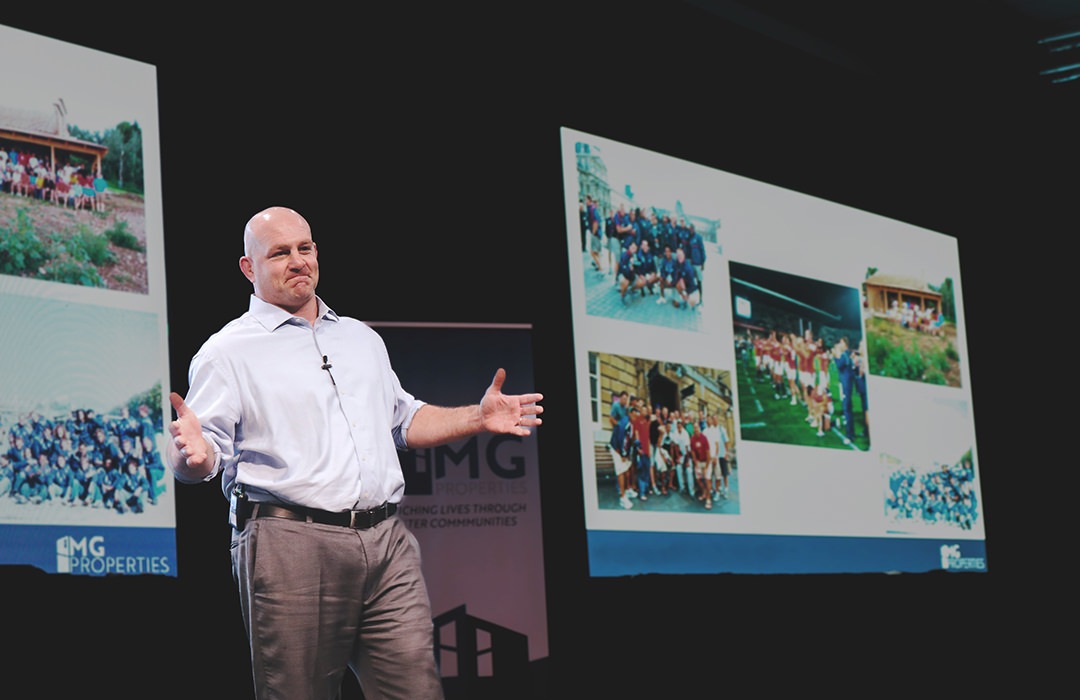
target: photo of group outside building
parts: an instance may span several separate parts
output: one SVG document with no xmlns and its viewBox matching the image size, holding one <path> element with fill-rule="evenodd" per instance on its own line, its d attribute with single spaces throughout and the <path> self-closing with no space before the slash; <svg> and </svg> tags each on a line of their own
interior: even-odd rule
<svg viewBox="0 0 1080 700">
<path fill-rule="evenodd" d="M 643 512 L 659 512 L 739 514 L 740 510 L 737 457 L 730 372 L 714 368 L 689 366 L 674 362 L 590 351 L 591 409 L 595 426 L 594 447 L 598 508 Z"/>
<path fill-rule="evenodd" d="M 62 97 L 50 101 L 8 90 L 0 99 L 0 274 L 140 294 L 149 293 L 142 128 L 121 106 L 105 121 L 76 96 L 69 102 Z M 56 92 L 67 95 L 66 77 L 57 76 Z"/>
<path fill-rule="evenodd" d="M 933 281 L 910 275 L 892 273 L 870 268 L 863 284 L 863 298 L 867 319 L 868 369 L 872 375 L 953 387 L 961 387 L 960 357 L 957 344 L 956 302 L 951 277 Z"/>
<path fill-rule="evenodd" d="M 597 144 L 580 142 L 575 145 L 578 182 L 578 208 L 581 243 L 580 256 L 586 308 L 588 315 L 696 332 L 709 331 L 715 315 L 707 313 L 707 300 L 719 305 L 723 294 L 721 246 L 719 239 L 721 223 L 714 199 L 671 185 L 665 178 L 656 179 L 652 168 L 630 168 L 627 153 L 619 149 L 604 150 Z"/>
</svg>

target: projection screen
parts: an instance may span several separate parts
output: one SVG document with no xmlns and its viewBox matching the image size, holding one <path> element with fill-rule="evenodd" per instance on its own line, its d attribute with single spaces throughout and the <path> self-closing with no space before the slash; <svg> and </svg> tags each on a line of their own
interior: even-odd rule
<svg viewBox="0 0 1080 700">
<path fill-rule="evenodd" d="M 150 574 L 176 576 L 174 485 L 161 460 L 163 419 L 168 414 L 168 358 L 156 78 L 154 66 L 0 25 L 0 63 L 6 67 L 0 101 L 0 397 L 0 564 L 31 566 L 48 573 L 96 576 Z"/>
<path fill-rule="evenodd" d="M 956 238 L 819 198 L 573 129 L 562 128 L 562 153 L 582 471 L 590 573 L 595 577 L 647 574 L 986 571 L 985 534 Z"/>
</svg>

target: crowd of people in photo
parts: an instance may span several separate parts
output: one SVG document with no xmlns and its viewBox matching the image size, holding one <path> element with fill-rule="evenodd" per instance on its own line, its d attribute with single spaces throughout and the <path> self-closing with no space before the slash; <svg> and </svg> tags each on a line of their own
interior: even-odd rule
<svg viewBox="0 0 1080 700">
<path fill-rule="evenodd" d="M 894 470 L 889 476 L 889 490 L 886 500 L 886 514 L 898 520 L 918 520 L 930 523 L 944 523 L 970 530 L 978 516 L 978 493 L 975 487 L 973 463 L 966 459 L 952 465 L 944 464 L 931 471 L 919 473 L 913 466 Z"/>
<path fill-rule="evenodd" d="M 884 317 L 896 323 L 902 327 L 937 336 L 943 335 L 945 318 L 939 309 L 927 306 L 921 307 L 906 301 L 901 304 L 894 299 Z"/>
<path fill-rule="evenodd" d="M 139 513 L 156 504 L 166 488 L 166 470 L 157 446 L 156 436 L 161 433 L 161 426 L 152 417 L 148 406 L 140 403 L 135 414 L 125 405 L 117 415 L 98 416 L 92 409 L 78 409 L 52 420 L 35 411 L 23 414 L 9 426 L 0 425 L 0 431 L 6 432 L 7 447 L 0 455 L 0 498 L 27 505 L 57 504 L 63 506 L 110 509 L 122 513 Z"/>
<path fill-rule="evenodd" d="M 583 249 L 588 251 L 593 271 L 596 275 L 611 276 L 624 305 L 643 297 L 655 296 L 657 305 L 670 304 L 676 308 L 691 309 L 700 308 L 702 301 L 702 280 L 706 259 L 706 245 L 703 237 L 692 222 L 636 207 L 628 209 L 625 203 L 605 214 L 591 196 L 586 195 L 580 204 Z"/>
<path fill-rule="evenodd" d="M 730 498 L 730 475 L 736 467 L 733 441 L 718 415 L 697 411 L 695 415 L 648 404 L 643 398 L 622 391 L 612 393 L 609 417 L 611 432 L 608 448 L 613 460 L 620 507 L 632 510 L 635 501 L 644 502 L 651 497 L 664 498 L 679 494 L 710 511 L 717 500 Z"/>
<path fill-rule="evenodd" d="M 88 166 L 74 162 L 54 163 L 49 156 L 24 148 L 20 150 L 16 145 L 0 145 L 0 191 L 13 196 L 30 198 L 77 210 L 104 211 L 107 185 L 99 169 L 95 172 Z"/>
<path fill-rule="evenodd" d="M 788 400 L 791 406 L 803 405 L 806 410 L 805 420 L 820 438 L 836 427 L 843 431 L 846 440 L 853 441 L 864 434 L 857 432 L 854 412 L 854 397 L 858 395 L 864 427 L 868 438 L 869 420 L 866 381 L 868 370 L 866 362 L 865 339 L 861 338 L 856 348 L 850 347 L 848 336 L 840 336 L 829 347 L 823 337 L 815 337 L 811 328 L 806 328 L 802 334 L 772 330 L 765 333 L 747 332 L 746 337 L 738 342 L 748 350 L 756 379 L 770 384 L 775 400 Z M 834 365 L 839 382 L 839 411 L 831 388 L 831 371 Z"/>
</svg>

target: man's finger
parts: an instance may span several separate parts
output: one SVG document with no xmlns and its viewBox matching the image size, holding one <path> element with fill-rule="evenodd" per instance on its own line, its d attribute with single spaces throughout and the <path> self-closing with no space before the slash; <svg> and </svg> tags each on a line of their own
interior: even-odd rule
<svg viewBox="0 0 1080 700">
<path fill-rule="evenodd" d="M 176 392 L 171 392 L 169 397 L 173 408 L 176 412 L 178 418 L 182 417 L 191 411 L 190 410 L 181 396 Z"/>
<path fill-rule="evenodd" d="M 506 373 L 504 368 L 498 368 L 493 378 L 491 385 L 491 389 L 497 392 L 500 391 L 505 379 Z"/>
</svg>

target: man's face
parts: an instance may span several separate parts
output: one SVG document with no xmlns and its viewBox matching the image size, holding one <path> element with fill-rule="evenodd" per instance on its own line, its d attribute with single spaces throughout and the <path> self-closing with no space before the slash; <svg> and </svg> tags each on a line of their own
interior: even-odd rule
<svg viewBox="0 0 1080 700">
<path fill-rule="evenodd" d="M 256 296 L 265 301 L 294 313 L 314 298 L 319 276 L 316 245 L 311 237 L 309 227 L 299 217 L 279 217 L 258 222 L 253 231 L 247 253 L 241 260 L 241 266 L 244 273 L 252 283 Z"/>
</svg>

